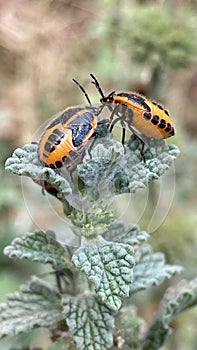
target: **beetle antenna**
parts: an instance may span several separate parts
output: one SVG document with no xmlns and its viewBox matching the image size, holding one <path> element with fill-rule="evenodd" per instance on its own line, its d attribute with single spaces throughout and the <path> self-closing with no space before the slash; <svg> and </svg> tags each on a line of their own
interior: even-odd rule
<svg viewBox="0 0 197 350">
<path fill-rule="evenodd" d="M 102 90 L 98 81 L 95 76 L 94 76 L 91 72 L 90 77 L 93 79 L 92 84 L 96 85 L 95 86 L 102 98 L 106 97 L 105 96 Z"/>
<path fill-rule="evenodd" d="M 92 104 L 88 95 L 84 88 L 83 88 L 81 84 L 80 86 L 80 83 L 73 78 L 72 81 L 73 79 L 73 81 L 80 89 L 84 94 L 90 106 L 92 106 Z"/>
</svg>

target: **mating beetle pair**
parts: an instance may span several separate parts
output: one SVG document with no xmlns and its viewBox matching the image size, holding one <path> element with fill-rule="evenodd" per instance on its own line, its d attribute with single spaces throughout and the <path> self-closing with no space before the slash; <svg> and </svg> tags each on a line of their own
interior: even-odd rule
<svg viewBox="0 0 197 350">
<path fill-rule="evenodd" d="M 136 93 L 128 93 L 124 92 L 118 93 L 114 91 L 107 95 L 104 94 L 97 80 L 94 75 L 90 74 L 93 83 L 101 96 L 100 100 L 101 104 L 98 108 L 93 106 L 84 88 L 74 79 L 73 80 L 80 88 L 85 95 L 88 102 L 89 106 L 85 107 L 75 107 L 69 108 L 60 113 L 47 127 L 43 133 L 40 140 L 38 153 L 41 163 L 48 167 L 55 169 L 59 169 L 64 165 L 68 168 L 76 160 L 79 155 L 83 153 L 85 147 L 89 141 L 97 136 L 96 131 L 98 123 L 98 118 L 104 106 L 107 106 L 110 112 L 108 124 L 109 131 L 112 132 L 114 125 L 119 121 L 123 129 L 122 136 L 122 143 L 124 143 L 126 126 L 143 142 L 144 136 L 149 138 L 160 139 L 164 139 L 174 135 L 174 124 L 169 114 L 161 105 L 142 96 Z"/>
</svg>

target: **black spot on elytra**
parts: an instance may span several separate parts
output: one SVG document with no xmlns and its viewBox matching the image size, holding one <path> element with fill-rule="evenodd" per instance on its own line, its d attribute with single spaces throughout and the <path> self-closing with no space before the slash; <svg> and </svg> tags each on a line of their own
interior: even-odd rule
<svg viewBox="0 0 197 350">
<path fill-rule="evenodd" d="M 171 136 L 175 135 L 175 132 L 173 127 L 170 133 L 170 135 L 173 135 Z"/>
<path fill-rule="evenodd" d="M 63 164 L 61 161 L 57 161 L 55 162 L 56 168 L 61 168 Z"/>
<path fill-rule="evenodd" d="M 155 125 L 157 125 L 159 121 L 159 119 L 160 119 L 158 115 L 154 115 L 151 120 L 151 123 Z"/>
<path fill-rule="evenodd" d="M 163 107 L 159 104 L 157 104 L 157 107 L 162 110 L 164 110 Z"/>
<path fill-rule="evenodd" d="M 58 129 L 54 129 L 56 130 L 53 130 L 53 134 L 55 134 L 62 138 L 64 138 L 64 136 L 65 136 L 63 132 Z"/>
<path fill-rule="evenodd" d="M 167 123 L 167 127 L 165 129 L 166 132 L 170 132 L 172 128 L 170 123 Z"/>
<path fill-rule="evenodd" d="M 49 141 L 54 144 L 57 145 L 61 143 L 62 138 L 61 138 L 58 136 L 54 134 L 52 134 L 48 137 L 48 141 Z"/>
<path fill-rule="evenodd" d="M 152 113 L 146 112 L 145 111 L 143 115 L 146 120 L 150 120 L 152 115 L 150 114 Z"/>
<path fill-rule="evenodd" d="M 53 152 L 55 149 L 54 145 L 48 142 L 46 142 L 44 146 L 45 151 L 49 153 Z"/>
<path fill-rule="evenodd" d="M 55 165 L 54 164 L 50 164 L 49 167 L 52 169 L 56 169 Z"/>
<path fill-rule="evenodd" d="M 53 143 L 56 141 L 57 137 L 56 135 L 52 133 L 48 138 L 48 141 L 52 141 L 50 142 Z"/>
<path fill-rule="evenodd" d="M 160 129 L 164 129 L 166 126 L 166 121 L 163 119 L 161 119 L 159 125 L 158 125 Z"/>
</svg>

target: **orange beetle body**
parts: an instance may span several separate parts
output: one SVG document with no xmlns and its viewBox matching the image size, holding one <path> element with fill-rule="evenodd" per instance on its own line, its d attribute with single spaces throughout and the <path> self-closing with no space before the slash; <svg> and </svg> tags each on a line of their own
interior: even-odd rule
<svg viewBox="0 0 197 350">
<path fill-rule="evenodd" d="M 59 114 L 59 116 L 54 119 L 45 130 L 42 135 L 39 144 L 38 155 L 40 160 L 42 164 L 53 169 L 61 168 L 64 164 L 67 167 L 72 166 L 77 157 L 82 153 L 84 147 L 93 135 L 95 131 L 97 124 L 97 116 L 98 112 L 96 108 L 92 107 L 72 107 L 74 108 L 69 108 Z"/>
<path fill-rule="evenodd" d="M 168 112 L 161 105 L 142 96 L 134 92 L 128 93 L 122 92 L 118 93 L 112 92 L 106 96 L 104 95 L 98 82 L 92 74 L 90 75 L 93 79 L 93 84 L 95 85 L 101 96 L 100 102 L 109 106 L 109 108 L 114 104 L 114 109 L 112 110 L 110 131 L 111 131 L 116 122 L 120 121 L 124 129 L 126 123 L 129 129 L 135 133 L 136 132 L 137 136 L 143 135 L 150 138 L 159 139 L 164 139 L 175 135 L 174 124 Z M 119 117 L 114 120 L 115 114 Z"/>
<path fill-rule="evenodd" d="M 114 104 L 118 106 L 117 111 L 123 118 L 126 123 L 130 126 L 134 127 L 139 133 L 151 138 L 158 139 L 167 138 L 174 135 L 174 126 L 173 122 L 168 113 L 161 105 L 142 96 L 135 93 L 113 93 L 105 98 L 100 99 L 102 103 L 107 103 Z"/>
</svg>

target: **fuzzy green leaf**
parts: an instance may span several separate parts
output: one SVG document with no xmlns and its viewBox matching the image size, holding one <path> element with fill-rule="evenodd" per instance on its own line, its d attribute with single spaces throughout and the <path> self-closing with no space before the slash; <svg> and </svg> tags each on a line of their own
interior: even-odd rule
<svg viewBox="0 0 197 350">
<path fill-rule="evenodd" d="M 144 231 L 141 231 L 139 227 L 136 225 L 128 225 L 121 221 L 114 221 L 108 228 L 108 229 L 103 235 L 106 240 L 114 241 L 126 244 L 134 245 L 136 244 L 140 245 L 141 244 L 149 238 L 149 234 Z"/>
<path fill-rule="evenodd" d="M 114 326 L 114 320 L 111 310 L 101 303 L 97 296 L 89 294 L 90 295 L 86 295 L 74 297 L 66 297 L 62 299 L 62 302 L 66 321 L 77 345 L 79 350 L 105 350 L 109 349 L 112 345 L 113 341 L 112 333 L 112 329 Z"/>
<path fill-rule="evenodd" d="M 5 169 L 9 171 L 14 174 L 21 175 L 23 175 L 23 171 L 26 172 L 23 169 L 26 165 L 26 171 L 28 173 L 28 171 L 31 172 L 30 165 L 32 166 L 34 165 L 38 166 L 39 162 L 38 161 L 38 145 L 36 144 L 26 144 L 21 148 L 17 148 L 14 152 L 12 156 L 6 160 L 5 167 Z"/>
<path fill-rule="evenodd" d="M 38 159 L 38 144 L 27 144 L 20 148 L 16 149 L 13 154 L 12 157 L 8 158 L 5 164 L 5 169 L 13 174 L 26 176 L 31 178 L 35 180 L 41 180 L 46 181 L 51 184 L 54 185 L 59 192 L 64 195 L 69 195 L 72 191 L 69 182 L 64 178 L 58 175 L 53 169 L 44 167 L 41 165 Z"/>
<path fill-rule="evenodd" d="M 168 336 L 172 331 L 169 325 L 173 318 L 183 311 L 193 306 L 197 306 L 197 277 L 193 280 L 189 282 L 184 280 L 180 282 L 177 286 L 168 288 L 161 303 L 161 307 L 152 324 L 145 338 L 142 350 L 147 350 L 151 349 L 156 350 L 160 348 Z"/>
<path fill-rule="evenodd" d="M 168 288 L 164 296 L 162 303 L 161 302 L 160 314 L 162 314 L 165 320 L 165 323 L 169 323 L 176 315 L 193 306 L 197 306 L 197 278 L 194 279 L 190 281 L 182 280 L 177 286 Z"/>
<path fill-rule="evenodd" d="M 152 325 L 141 348 L 143 350 L 157 350 L 161 348 L 162 344 L 166 341 L 167 337 L 171 334 L 171 329 L 159 319 Z"/>
<path fill-rule="evenodd" d="M 132 282 L 133 268 L 135 262 L 134 257 L 134 252 L 131 246 L 124 244 L 115 243 L 101 246 L 94 246 L 84 247 L 77 250 L 73 257 L 73 261 L 76 267 L 85 272 L 90 280 L 94 283 L 96 291 L 103 301 L 112 309 L 117 310 L 121 305 L 121 298 L 125 297 L 129 295 L 129 287 Z"/>
<path fill-rule="evenodd" d="M 136 264 L 133 271 L 133 283 L 130 289 L 131 293 L 134 293 L 140 290 L 149 288 L 153 285 L 158 285 L 162 283 L 165 278 L 169 278 L 173 275 L 182 271 L 182 266 L 170 265 L 165 264 L 165 256 L 161 253 L 152 253 L 151 246 L 147 245 L 143 245 L 145 246 L 140 247 L 138 251 L 136 251 Z"/>
<path fill-rule="evenodd" d="M 8 295 L 6 303 L 0 303 L 0 337 L 8 335 L 15 335 L 22 332 L 27 332 L 36 327 L 48 327 L 53 325 L 63 318 L 62 313 L 59 296 L 56 288 L 54 288 L 47 282 L 37 278 L 33 277 L 31 282 L 26 285 L 22 285 L 19 291 L 12 294 Z"/>
<path fill-rule="evenodd" d="M 78 166 L 79 175 L 86 187 L 89 191 L 90 195 L 89 197 L 111 199 L 112 194 L 115 195 L 122 193 L 134 192 L 139 188 L 145 188 L 152 180 L 157 179 L 167 170 L 168 170 L 173 161 L 179 154 L 178 148 L 174 145 L 168 145 L 162 140 L 149 140 L 149 147 L 146 145 L 144 155 L 146 160 L 145 164 L 141 155 L 141 150 L 142 146 L 140 141 L 133 134 L 126 145 L 123 147 L 121 143 L 106 139 L 101 143 L 95 146 L 92 151 L 92 159 L 88 156 L 85 157 L 82 164 Z"/>
<path fill-rule="evenodd" d="M 149 184 L 152 180 L 156 179 L 160 176 L 166 171 L 168 170 L 172 163 L 178 156 L 180 152 L 176 145 L 170 144 L 169 145 L 163 140 L 147 139 L 148 146 L 145 146 L 144 155 L 145 159 L 145 163 L 140 165 L 135 162 L 132 158 L 136 156 L 136 148 L 139 153 L 138 158 L 141 159 L 141 142 L 135 136 L 131 136 L 127 146 L 129 150 L 133 152 L 133 157 L 131 155 L 128 151 L 125 155 L 127 167 L 130 168 L 132 165 L 132 172 L 135 172 L 135 176 L 133 173 L 133 181 L 138 179 L 143 178 L 142 171 L 142 165 L 144 165 L 144 170 L 146 170 L 146 174 L 147 180 L 144 184 L 145 185 Z M 138 174 L 139 170 L 141 172 Z M 134 166 L 137 165 L 137 168 Z M 132 186 L 132 184 L 129 185 Z"/>
<path fill-rule="evenodd" d="M 79 176 L 85 185 L 87 189 L 90 200 L 93 196 L 94 200 L 100 198 L 110 199 L 112 194 L 124 193 L 129 191 L 128 187 L 129 183 L 128 177 L 122 166 L 121 162 L 124 157 L 124 149 L 122 144 L 118 142 L 112 142 L 114 140 L 104 139 L 102 143 L 97 144 L 92 150 L 91 155 L 92 155 L 91 159 L 89 156 L 84 157 L 83 164 L 80 164 L 78 167 Z"/>
<path fill-rule="evenodd" d="M 4 253 L 11 258 L 15 257 L 21 259 L 27 259 L 33 261 L 37 261 L 43 263 L 48 263 L 52 264 L 53 268 L 58 269 L 66 266 L 65 260 L 66 256 L 66 251 L 64 247 L 55 239 L 55 235 L 51 232 L 47 232 L 45 233 L 41 231 L 36 231 L 33 233 L 28 233 L 21 237 L 15 238 L 12 242 L 10 246 L 8 246 L 4 249 Z"/>
</svg>

